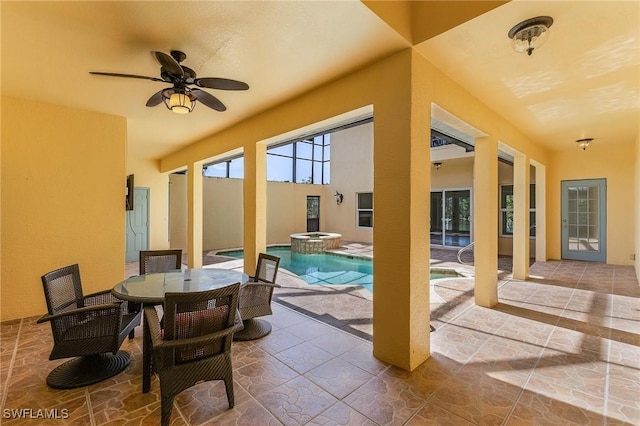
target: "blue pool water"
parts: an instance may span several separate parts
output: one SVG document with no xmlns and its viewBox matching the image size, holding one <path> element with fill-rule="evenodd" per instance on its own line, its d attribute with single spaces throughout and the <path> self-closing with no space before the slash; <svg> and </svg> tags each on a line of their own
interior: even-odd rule
<svg viewBox="0 0 640 426">
<path fill-rule="evenodd" d="M 292 253 L 288 247 L 271 247 L 266 250 L 270 254 L 280 257 L 280 266 L 295 274 L 308 283 L 317 285 L 354 284 L 361 285 L 371 292 L 373 287 L 373 263 L 368 260 L 328 254 L 306 254 Z M 237 251 L 218 253 L 227 256 L 243 258 L 243 251 Z"/>
<path fill-rule="evenodd" d="M 370 292 L 373 292 L 373 262 L 369 260 L 330 254 L 306 254 L 292 253 L 289 247 L 271 247 L 266 250 L 270 254 L 280 257 L 280 266 L 295 274 L 308 283 L 314 285 L 341 285 L 356 284 L 362 286 Z M 243 258 L 243 250 L 226 252 L 219 252 L 218 254 L 232 257 Z M 437 278 L 433 273 L 430 278 Z M 439 275 L 443 277 L 447 275 Z"/>
</svg>

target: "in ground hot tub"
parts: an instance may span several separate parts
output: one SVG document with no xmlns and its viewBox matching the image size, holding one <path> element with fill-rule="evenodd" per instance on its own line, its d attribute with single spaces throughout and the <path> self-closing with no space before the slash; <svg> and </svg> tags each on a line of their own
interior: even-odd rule
<svg viewBox="0 0 640 426">
<path fill-rule="evenodd" d="M 314 232 L 310 232 L 306 233 L 299 233 L 290 235 L 292 253 L 315 254 L 323 253 L 329 249 L 335 249 L 341 247 L 341 234 L 334 233 Z"/>
</svg>

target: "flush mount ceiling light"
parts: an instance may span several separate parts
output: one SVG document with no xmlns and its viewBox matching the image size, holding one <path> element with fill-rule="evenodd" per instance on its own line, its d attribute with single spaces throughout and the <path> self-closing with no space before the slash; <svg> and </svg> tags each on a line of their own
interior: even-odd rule
<svg viewBox="0 0 640 426">
<path fill-rule="evenodd" d="M 441 162 L 434 162 L 433 165 L 437 171 L 438 170 L 441 168 L 442 164 Z"/>
<path fill-rule="evenodd" d="M 593 140 L 593 138 L 583 138 L 576 140 L 577 146 L 582 149 L 585 150 L 590 144 Z"/>
<path fill-rule="evenodd" d="M 553 23 L 553 19 L 548 16 L 540 16 L 534 18 L 528 19 L 517 24 L 508 32 L 508 36 L 512 41 L 512 45 L 515 51 L 520 53 L 525 52 L 530 56 L 534 50 L 540 47 L 546 40 L 549 34 L 549 28 Z"/>
</svg>

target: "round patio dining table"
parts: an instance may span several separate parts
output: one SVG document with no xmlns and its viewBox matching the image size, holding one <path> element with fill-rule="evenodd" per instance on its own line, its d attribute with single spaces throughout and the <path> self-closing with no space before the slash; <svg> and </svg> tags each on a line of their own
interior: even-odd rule
<svg viewBox="0 0 640 426">
<path fill-rule="evenodd" d="M 133 276 L 116 284 L 111 291 L 114 296 L 122 300 L 147 305 L 156 305 L 164 303 L 165 293 L 186 293 L 206 291 L 225 287 L 239 282 L 243 287 L 249 280 L 249 276 L 239 271 L 216 268 L 202 268 L 198 269 L 187 269 Z M 143 382 L 142 389 L 144 394 L 150 390 L 150 374 L 151 366 L 149 361 L 150 357 L 146 356 L 147 345 L 143 343 Z M 149 338 L 143 335 L 143 339 Z"/>
</svg>

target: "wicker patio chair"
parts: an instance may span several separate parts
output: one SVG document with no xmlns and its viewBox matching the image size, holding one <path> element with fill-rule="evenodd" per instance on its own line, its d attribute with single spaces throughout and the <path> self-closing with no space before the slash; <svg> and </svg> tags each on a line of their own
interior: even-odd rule
<svg viewBox="0 0 640 426">
<path fill-rule="evenodd" d="M 139 272 L 141 276 L 148 273 L 165 272 L 176 270 L 180 270 L 182 266 L 182 249 L 172 249 L 170 250 L 154 250 L 140 251 L 139 262 Z"/>
<path fill-rule="evenodd" d="M 281 286 L 275 283 L 279 266 L 280 258 L 275 256 L 260 252 L 255 275 L 250 280 L 240 291 L 239 311 L 243 322 L 243 329 L 234 335 L 234 339 L 239 341 L 252 340 L 268 335 L 271 331 L 272 327 L 268 321 L 256 318 L 256 317 L 272 315 L 271 302 L 274 289 Z"/>
<path fill-rule="evenodd" d="M 53 369 L 47 378 L 47 383 L 51 388 L 70 389 L 93 384 L 113 376 L 124 370 L 130 363 L 130 353 L 118 350 L 126 336 L 132 334 L 134 327 L 140 324 L 141 312 L 129 312 L 127 304 L 116 298 L 107 290 L 87 295 L 83 295 L 79 266 L 75 264 L 48 273 L 41 277 L 48 310 L 47 314 L 38 319 L 37 323 L 50 322 L 54 344 L 49 360 L 76 357 Z"/>
<path fill-rule="evenodd" d="M 161 418 L 163 426 L 170 423 L 174 397 L 181 392 L 201 381 L 224 380 L 229 407 L 234 407 L 234 397 L 231 352 L 232 337 L 236 327 L 234 323 L 238 301 L 240 282 L 222 288 L 208 291 L 189 293 L 167 293 L 165 297 L 164 310 L 164 330 L 161 329 L 157 313 L 153 307 L 144 307 L 144 355 L 153 358 L 153 371 L 159 375 L 161 398 Z"/>
<path fill-rule="evenodd" d="M 142 275 L 152 273 L 169 272 L 182 269 L 182 249 L 169 249 L 167 250 L 152 250 L 140 251 L 139 258 L 139 274 Z M 130 303 L 130 309 L 136 310 L 140 310 L 140 304 Z"/>
</svg>

